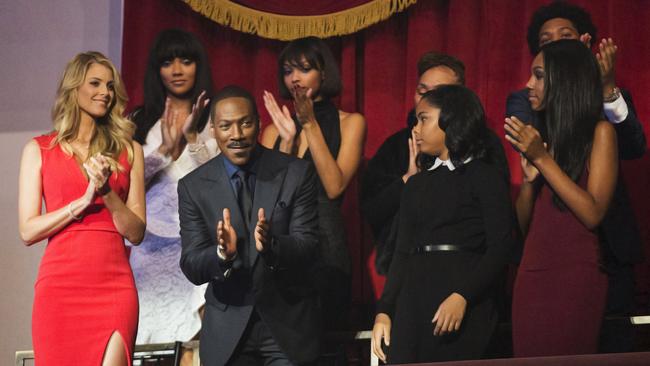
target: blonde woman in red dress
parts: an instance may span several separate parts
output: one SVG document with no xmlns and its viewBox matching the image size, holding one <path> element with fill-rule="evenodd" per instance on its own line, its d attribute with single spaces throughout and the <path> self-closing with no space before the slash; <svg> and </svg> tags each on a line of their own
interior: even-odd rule
<svg viewBox="0 0 650 366">
<path fill-rule="evenodd" d="M 124 242 L 125 237 L 132 243 L 139 243 L 143 238 L 146 222 L 142 147 L 131 139 L 135 125 L 122 117 L 127 97 L 117 70 L 108 58 L 97 52 L 78 53 L 67 65 L 59 86 L 53 110 L 54 132 L 30 140 L 24 148 L 21 162 L 19 188 L 19 231 L 22 239 L 28 246 L 48 238 L 48 244 L 41 262 L 35 288 L 32 323 L 32 334 L 36 365 L 88 365 L 119 366 L 130 365 L 137 328 L 138 314 L 137 294 Z M 46 203 L 42 213 L 42 201 Z"/>
</svg>

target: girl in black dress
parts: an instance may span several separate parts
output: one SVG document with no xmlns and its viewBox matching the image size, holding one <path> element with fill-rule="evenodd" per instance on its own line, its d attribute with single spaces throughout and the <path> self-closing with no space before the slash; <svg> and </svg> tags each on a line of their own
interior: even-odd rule
<svg viewBox="0 0 650 366">
<path fill-rule="evenodd" d="M 372 350 L 380 359 L 394 363 L 426 362 L 480 358 L 484 353 L 497 322 L 497 311 L 495 304 L 497 278 L 505 266 L 512 247 L 512 208 L 507 184 L 498 169 L 492 164 L 486 147 L 488 130 L 485 123 L 484 111 L 477 96 L 466 87 L 455 85 L 446 85 L 427 92 L 416 107 L 417 124 L 413 129 L 421 152 L 437 157 L 434 163 L 429 169 L 410 178 L 402 192 L 396 253 L 389 271 L 385 288 L 380 300 L 373 330 Z M 386 354 L 382 348 L 382 339 L 389 349 Z"/>
</svg>

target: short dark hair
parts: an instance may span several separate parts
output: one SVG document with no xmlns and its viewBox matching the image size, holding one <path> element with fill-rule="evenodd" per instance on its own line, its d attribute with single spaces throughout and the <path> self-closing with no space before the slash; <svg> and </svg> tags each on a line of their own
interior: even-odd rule
<svg viewBox="0 0 650 366">
<path fill-rule="evenodd" d="M 458 167 L 462 166 L 464 161 L 469 158 L 480 159 L 485 158 L 489 161 L 488 150 L 488 130 L 484 110 L 478 97 L 474 92 L 462 85 L 442 85 L 427 92 L 423 95 L 420 103 L 424 102 L 440 109 L 438 125 L 446 133 L 445 144 L 449 152 L 449 156 L 453 164 Z"/>
<path fill-rule="evenodd" d="M 450 55 L 432 51 L 430 51 L 423 54 L 418 61 L 417 66 L 418 78 L 422 76 L 427 71 L 432 68 L 442 66 L 450 68 L 455 74 L 460 85 L 465 85 L 465 66 L 460 60 Z"/>
<path fill-rule="evenodd" d="M 250 92 L 243 88 L 237 85 L 228 85 L 217 92 L 211 100 L 209 108 L 210 113 L 211 121 L 214 125 L 214 111 L 216 106 L 218 102 L 230 98 L 243 98 L 247 100 L 251 108 L 255 120 L 259 125 L 259 116 L 255 100 Z"/>
<path fill-rule="evenodd" d="M 317 37 L 310 36 L 292 41 L 285 47 L 279 56 L 278 61 L 278 79 L 280 95 L 286 99 L 292 99 L 292 95 L 284 83 L 284 65 L 288 63 L 296 67 L 302 67 L 302 61 L 303 57 L 309 65 L 324 74 L 324 79 L 320 87 L 319 93 L 324 97 L 329 98 L 338 96 L 342 88 L 339 69 L 336 61 L 331 51 L 324 41 Z"/>
<path fill-rule="evenodd" d="M 531 19 L 528 29 L 527 40 L 531 55 L 537 55 L 540 49 L 539 42 L 539 33 L 544 23 L 555 18 L 560 18 L 569 20 L 575 27 L 580 35 L 587 33 L 590 34 L 593 40 L 597 40 L 597 30 L 591 19 L 590 14 L 583 8 L 564 1 L 555 1 L 536 10 Z"/>
<path fill-rule="evenodd" d="M 196 66 L 194 85 L 188 96 L 194 103 L 202 91 L 206 91 L 206 95 L 210 97 L 213 91 L 211 71 L 206 51 L 195 35 L 180 29 L 165 29 L 158 34 L 150 48 L 144 80 L 144 102 L 142 106 L 136 109 L 132 116 L 136 125 L 135 140 L 144 144 L 149 131 L 162 115 L 165 107 L 166 91 L 160 75 L 160 70 L 163 62 L 172 60 L 176 58 L 187 58 L 195 62 Z M 198 127 L 199 132 L 203 129 L 208 119 L 207 113 L 201 116 Z"/>
</svg>

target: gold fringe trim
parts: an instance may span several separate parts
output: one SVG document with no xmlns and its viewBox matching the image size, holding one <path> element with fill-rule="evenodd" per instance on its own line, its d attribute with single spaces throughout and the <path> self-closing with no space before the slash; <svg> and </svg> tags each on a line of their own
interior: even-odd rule
<svg viewBox="0 0 650 366">
<path fill-rule="evenodd" d="M 314 36 L 322 38 L 351 34 L 388 18 L 395 13 L 400 12 L 417 2 L 417 0 L 373 0 L 359 6 L 338 12 L 314 16 L 290 16 L 264 12 L 243 6 L 228 0 L 182 0 L 194 10 L 221 25 L 246 33 L 256 34 L 265 38 L 288 41 L 309 36 Z"/>
</svg>

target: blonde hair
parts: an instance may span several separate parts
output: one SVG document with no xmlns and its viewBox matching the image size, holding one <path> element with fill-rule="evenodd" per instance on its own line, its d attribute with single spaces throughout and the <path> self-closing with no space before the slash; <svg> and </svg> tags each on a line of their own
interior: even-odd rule
<svg viewBox="0 0 650 366">
<path fill-rule="evenodd" d="M 112 71 L 114 94 L 105 116 L 96 119 L 94 133 L 90 141 L 87 158 L 99 153 L 107 157 L 113 171 L 123 170 L 118 161 L 120 155 L 126 148 L 129 164 L 133 161 L 133 155 L 132 137 L 135 130 L 135 125 L 123 116 L 128 98 L 123 83 L 117 70 L 111 61 L 98 51 L 89 51 L 76 55 L 67 65 L 59 84 L 54 105 L 52 109 L 52 118 L 57 136 L 52 141 L 52 146 L 59 144 L 66 153 L 72 155 L 73 150 L 70 144 L 78 135 L 81 118 L 81 114 L 78 102 L 78 89 L 83 83 L 91 64 L 100 64 Z"/>
</svg>

